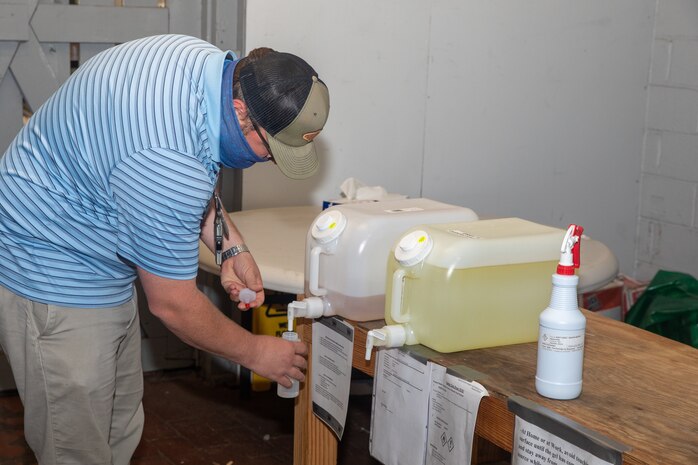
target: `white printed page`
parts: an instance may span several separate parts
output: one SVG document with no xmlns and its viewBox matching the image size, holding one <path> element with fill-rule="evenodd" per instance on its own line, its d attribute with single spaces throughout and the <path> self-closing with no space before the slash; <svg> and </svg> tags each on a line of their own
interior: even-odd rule
<svg viewBox="0 0 698 465">
<path fill-rule="evenodd" d="M 426 363 L 418 361 L 400 349 L 383 349 L 377 351 L 376 373 L 374 379 L 374 394 L 370 441 L 370 451 L 372 456 L 386 465 L 423 465 L 426 451 L 430 372 Z"/>
<path fill-rule="evenodd" d="M 312 334 L 313 339 L 312 362 L 312 393 L 313 411 L 315 415 L 328 425 L 341 441 L 344 430 L 348 408 L 351 378 L 354 330 L 352 326 L 337 318 L 323 318 L 313 323 Z"/>
<path fill-rule="evenodd" d="M 488 395 L 487 389 L 475 381 L 467 381 L 447 373 L 446 368 L 430 362 L 429 367 L 431 374 L 431 387 L 429 409 L 428 441 L 429 447 L 427 452 L 426 463 L 430 465 L 469 465 L 471 461 L 473 439 L 478 410 L 482 397 Z"/>
<path fill-rule="evenodd" d="M 535 425 L 515 416 L 515 431 L 512 458 L 512 465 L 612 465 L 612 463 L 604 460 Z"/>
</svg>

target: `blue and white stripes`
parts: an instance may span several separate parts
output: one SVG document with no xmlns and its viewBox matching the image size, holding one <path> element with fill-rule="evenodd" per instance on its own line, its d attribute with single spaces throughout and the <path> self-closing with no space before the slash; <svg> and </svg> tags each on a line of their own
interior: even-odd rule
<svg viewBox="0 0 698 465">
<path fill-rule="evenodd" d="M 0 283 L 17 293 L 33 300 L 60 305 L 82 307 L 113 307 L 131 298 L 136 265 L 156 275 L 174 279 L 190 279 L 196 275 L 198 263 L 198 240 L 201 217 L 218 175 L 218 140 L 209 140 L 219 130 L 209 125 L 218 124 L 221 69 L 226 54 L 204 41 L 185 36 L 166 35 L 144 38 L 109 49 L 88 61 L 41 107 L 16 137 L 0 162 Z M 217 82 L 206 82 L 204 76 L 214 77 Z"/>
</svg>

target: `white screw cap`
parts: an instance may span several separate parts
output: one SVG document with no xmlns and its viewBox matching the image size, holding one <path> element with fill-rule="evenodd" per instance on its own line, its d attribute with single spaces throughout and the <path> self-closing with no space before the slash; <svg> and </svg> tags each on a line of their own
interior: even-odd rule
<svg viewBox="0 0 698 465">
<path fill-rule="evenodd" d="M 242 303 L 248 304 L 252 302 L 256 299 L 256 292 L 248 288 L 245 288 L 241 290 L 239 294 L 239 298 Z"/>
<path fill-rule="evenodd" d="M 394 253 L 396 259 L 402 266 L 412 266 L 422 261 L 431 251 L 433 247 L 433 242 L 428 233 L 422 230 L 416 230 L 407 234 L 400 239 Z"/>
<path fill-rule="evenodd" d="M 311 235 L 319 243 L 324 244 L 336 239 L 341 235 L 345 228 L 347 223 L 346 217 L 339 210 L 328 210 L 316 219 L 311 229 Z"/>
</svg>

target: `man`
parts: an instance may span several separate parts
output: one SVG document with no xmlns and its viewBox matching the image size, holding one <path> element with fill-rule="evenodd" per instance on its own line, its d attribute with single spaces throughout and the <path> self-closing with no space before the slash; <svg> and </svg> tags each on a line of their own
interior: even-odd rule
<svg viewBox="0 0 698 465">
<path fill-rule="evenodd" d="M 304 380 L 306 345 L 266 336 L 252 335 L 219 312 L 196 287 L 199 237 L 221 258 L 221 283 L 234 301 L 245 287 L 257 292 L 252 307 L 265 301 L 259 268 L 213 193 L 221 166 L 241 168 L 272 159 L 287 176 L 300 179 L 314 174 L 318 166 L 313 140 L 325 124 L 330 106 L 327 88 L 307 62 L 293 55 L 262 49 L 241 60 L 198 39 L 177 35 L 148 37 L 113 47 L 87 62 L 36 112 L 11 144 L 0 162 L 0 343 L 8 357 L 25 410 L 25 435 L 40 464 L 127 464 L 140 439 L 143 424 L 139 326 L 132 282 L 139 277 L 151 312 L 184 341 L 197 348 L 223 356 L 287 387 L 291 379 Z"/>
</svg>

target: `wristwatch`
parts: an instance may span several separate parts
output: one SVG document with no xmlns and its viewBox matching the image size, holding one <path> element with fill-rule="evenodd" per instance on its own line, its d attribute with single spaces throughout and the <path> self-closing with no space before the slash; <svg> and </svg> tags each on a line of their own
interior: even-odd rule
<svg viewBox="0 0 698 465">
<path fill-rule="evenodd" d="M 243 244 L 238 244 L 233 246 L 222 252 L 222 257 L 221 264 L 228 259 L 236 256 L 244 252 L 250 252 L 250 251 L 246 244 L 242 243 Z"/>
</svg>

